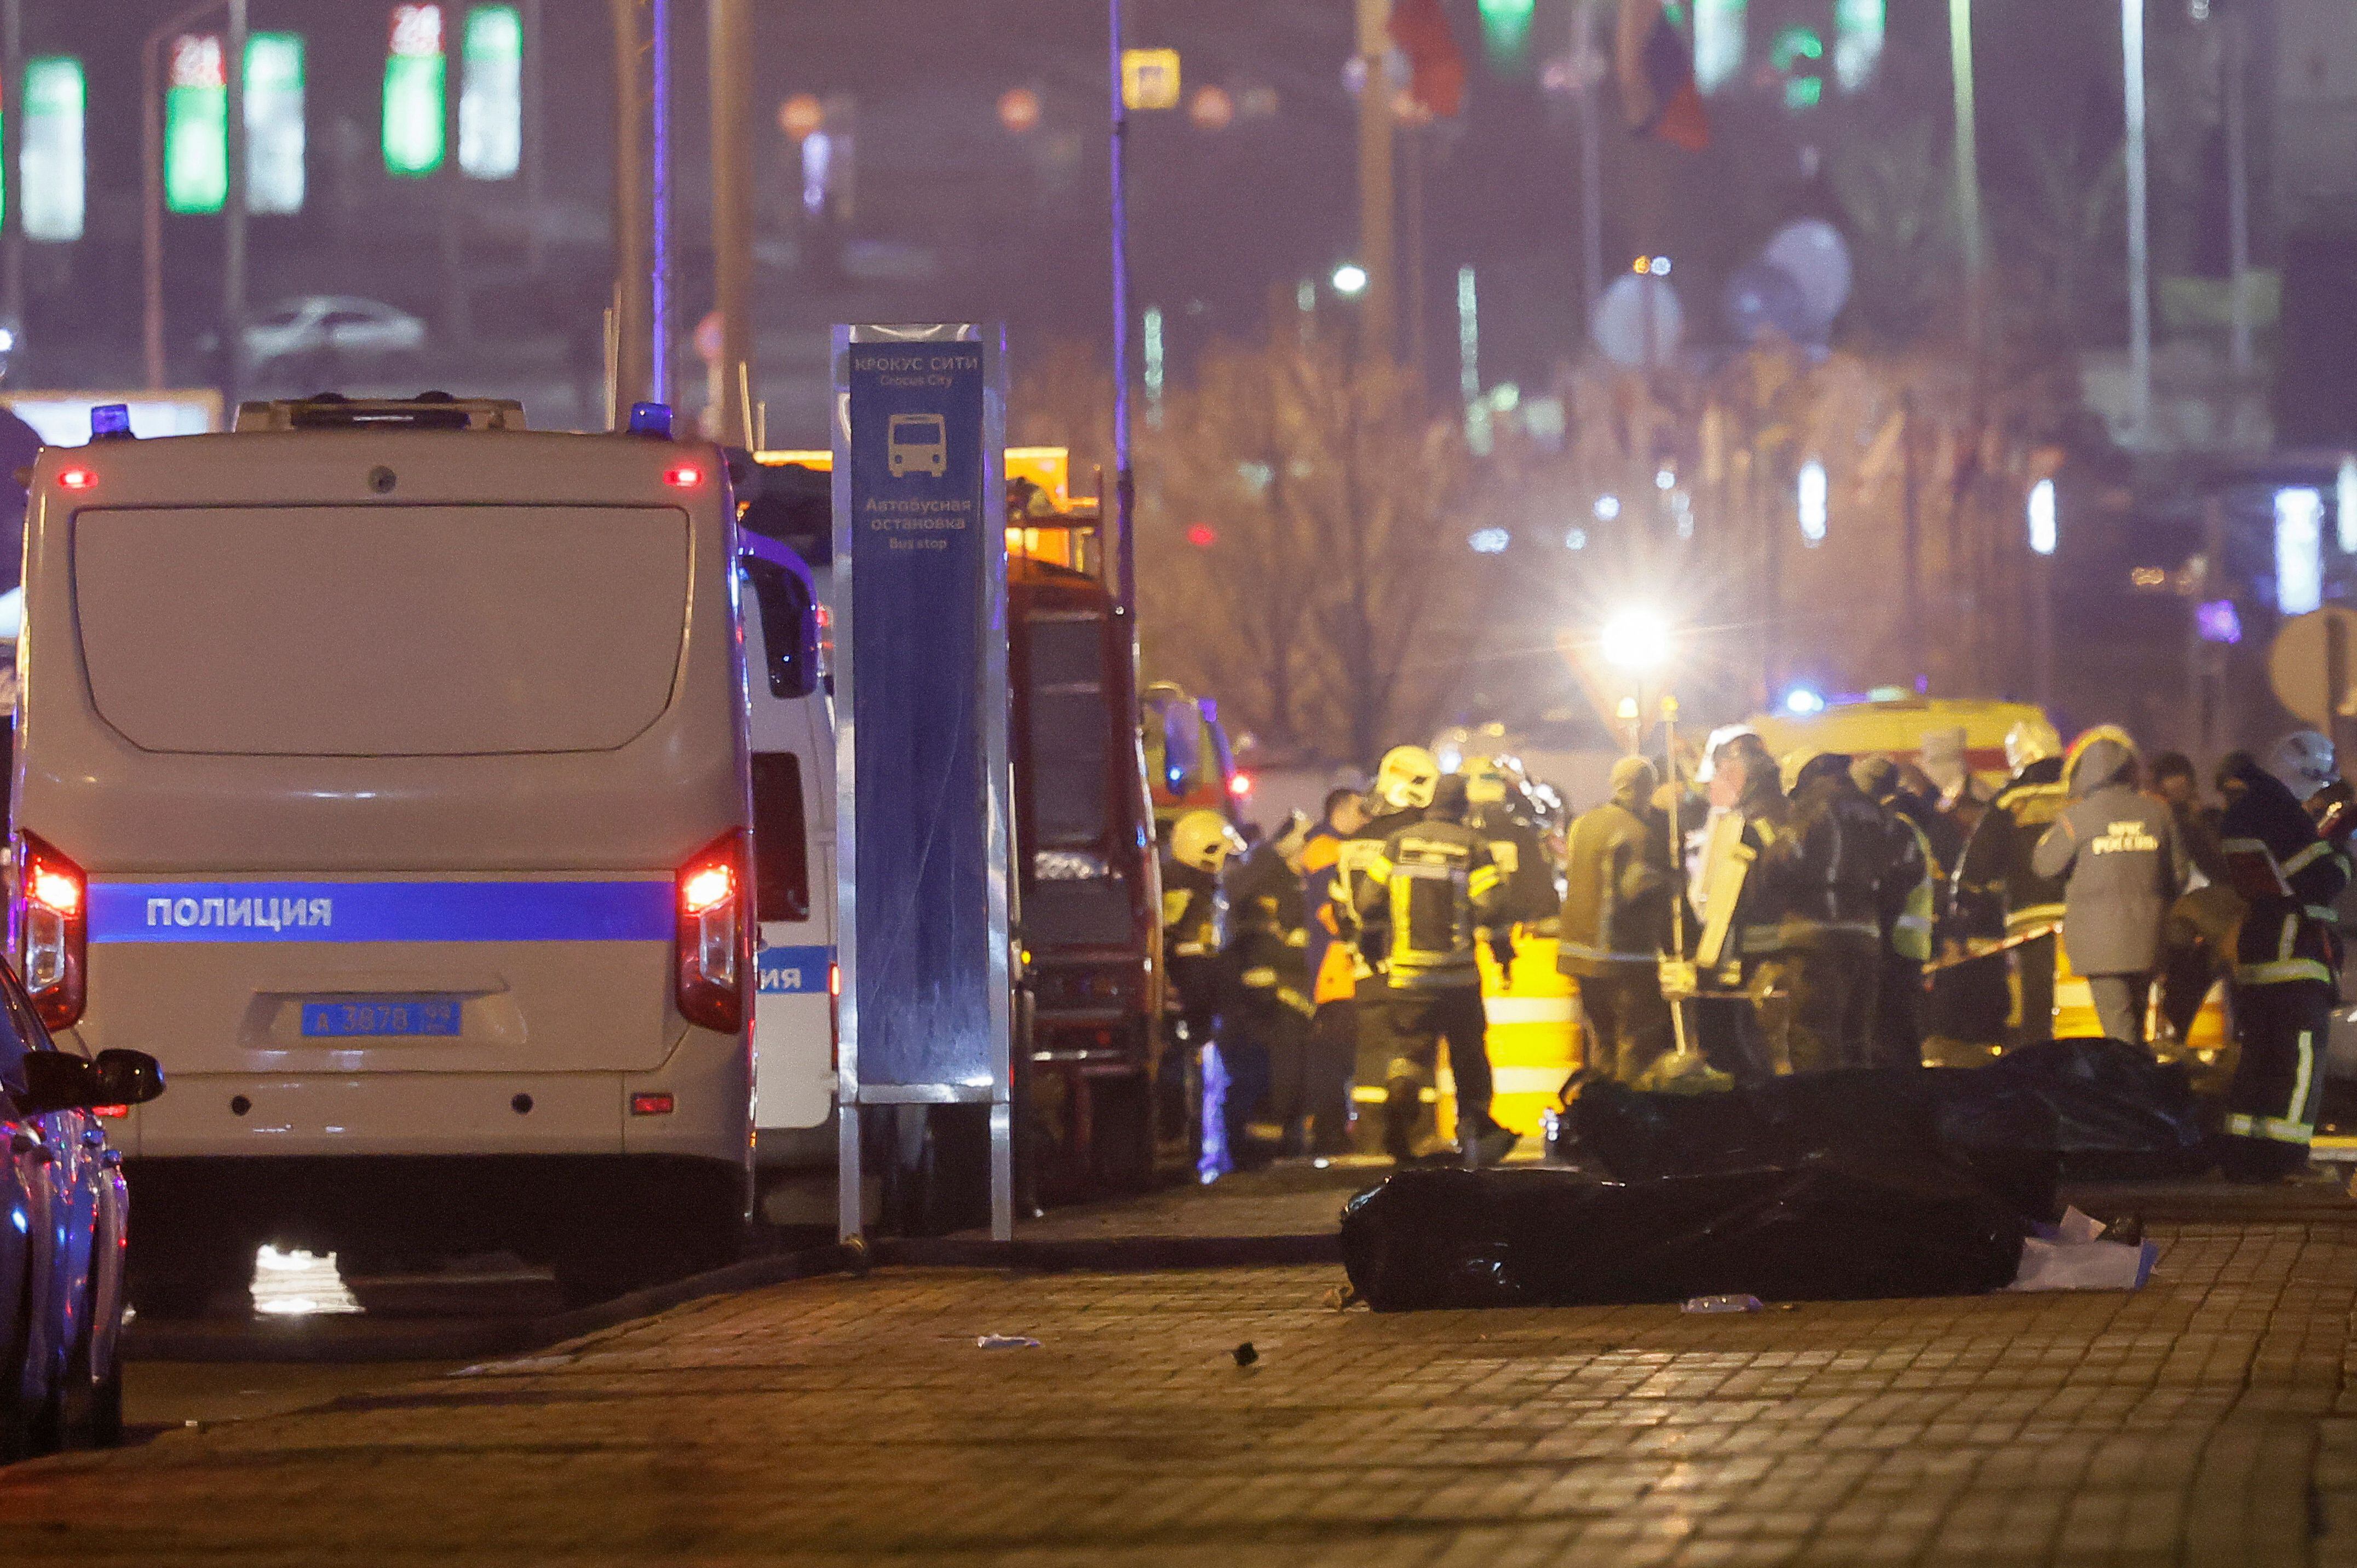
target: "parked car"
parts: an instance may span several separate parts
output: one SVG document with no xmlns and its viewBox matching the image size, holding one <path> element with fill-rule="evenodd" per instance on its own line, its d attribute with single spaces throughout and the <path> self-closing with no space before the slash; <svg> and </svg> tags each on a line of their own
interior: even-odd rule
<svg viewBox="0 0 2357 1568">
<path fill-rule="evenodd" d="M 128 1199 L 119 1153 L 109 1145 L 103 1119 L 162 1092 L 162 1072 L 153 1058 L 135 1051 L 105 1050 L 94 1060 L 56 1048 L 10 965 L 0 965 L 0 1135 L 7 1145 L 0 1160 L 0 1458 L 21 1457 L 70 1444 L 110 1444 L 120 1437 L 123 1424 L 121 1357 Z"/>
<path fill-rule="evenodd" d="M 424 348 L 427 330 L 421 318 L 389 305 L 365 297 L 314 295 L 283 300 L 249 321 L 243 330 L 248 369 L 259 369 L 282 360 L 332 362 L 371 360 L 413 353 Z M 218 351 L 217 335 L 199 341 L 206 351 Z"/>
</svg>

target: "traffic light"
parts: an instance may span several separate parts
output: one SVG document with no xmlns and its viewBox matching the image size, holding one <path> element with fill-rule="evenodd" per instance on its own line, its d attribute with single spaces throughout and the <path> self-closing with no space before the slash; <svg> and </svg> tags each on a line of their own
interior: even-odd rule
<svg viewBox="0 0 2357 1568">
<path fill-rule="evenodd" d="M 1528 63 L 1531 34 L 1536 0 L 1477 0 L 1486 52 L 1492 69 L 1501 72 L 1521 71 Z"/>
</svg>

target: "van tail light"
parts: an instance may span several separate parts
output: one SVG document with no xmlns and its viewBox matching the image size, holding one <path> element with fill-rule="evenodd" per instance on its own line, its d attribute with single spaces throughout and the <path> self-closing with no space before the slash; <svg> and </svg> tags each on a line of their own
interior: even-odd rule
<svg viewBox="0 0 2357 1568">
<path fill-rule="evenodd" d="M 14 912 L 20 974 L 42 1022 L 52 1030 L 70 1026 L 82 1016 L 86 1001 L 87 886 L 83 870 L 36 836 L 21 832 L 18 844 L 19 889 Z"/>
<path fill-rule="evenodd" d="M 740 1031 L 745 1022 L 747 979 L 752 973 L 751 923 L 746 905 L 746 835 L 734 831 L 708 845 L 679 869 L 676 879 L 677 918 L 676 998 L 680 1013 L 691 1023 L 727 1034 Z"/>
</svg>

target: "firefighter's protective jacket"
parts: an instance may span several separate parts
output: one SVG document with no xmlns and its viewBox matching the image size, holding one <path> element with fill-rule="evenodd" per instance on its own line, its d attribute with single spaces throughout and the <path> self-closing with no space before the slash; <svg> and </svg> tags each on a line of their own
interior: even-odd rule
<svg viewBox="0 0 2357 1568">
<path fill-rule="evenodd" d="M 1358 910 L 1362 922 L 1387 927 L 1390 986 L 1394 989 L 1479 988 L 1480 975 L 1474 945 L 1477 928 L 1496 920 L 1504 881 L 1481 834 L 1458 822 L 1426 820 L 1394 832 L 1358 878 Z"/>
<path fill-rule="evenodd" d="M 1244 1000 L 1250 1003 L 1285 1008 L 1307 1016 L 1313 1009 L 1308 956 L 1308 935 L 1301 883 L 1272 843 L 1263 842 L 1244 858 L 1229 889 L 1227 950 Z"/>
<path fill-rule="evenodd" d="M 2255 762 L 2244 757 L 2234 771 L 2220 831 L 2221 846 L 2249 906 L 2238 935 L 2233 981 L 2238 987 L 2263 986 L 2306 981 L 2333 984 L 2341 956 L 2333 904 L 2351 879 L 2352 865 L 2346 848 L 2320 838 L 2310 817 L 2287 787 Z"/>
<path fill-rule="evenodd" d="M 1593 978 L 1626 972 L 1625 965 L 1653 965 L 1670 944 L 1673 876 L 1663 820 L 1617 798 L 1580 816 L 1573 824 L 1569 846 L 1567 886 L 1561 915 L 1558 967 L 1565 973 Z"/>
<path fill-rule="evenodd" d="M 2073 969 L 2081 974 L 2149 974 L 2158 965 L 2163 923 L 2185 880 L 2186 861 L 2169 807 L 2126 781 L 2136 755 L 2126 736 L 2105 725 L 2081 737 L 2066 760 L 2065 777 L 2072 801 L 2040 840 L 2033 853 L 2033 873 L 2066 884 L 2063 942 Z"/>
<path fill-rule="evenodd" d="M 1352 999 L 1361 963 L 1337 897 L 1343 836 L 1329 823 L 1322 823 L 1311 832 L 1304 846 L 1301 890 L 1306 917 L 1305 958 L 1312 987 L 1312 1001 L 1318 1004 Z"/>
<path fill-rule="evenodd" d="M 1965 930 L 1976 935 L 2017 935 L 2061 921 L 2064 892 L 2060 879 L 2038 875 L 2031 865 L 2034 846 L 2067 804 L 2061 757 L 2051 757 L 2026 764 L 1999 793 L 1973 831 L 1963 850 L 1953 878 L 1955 911 Z"/>
</svg>

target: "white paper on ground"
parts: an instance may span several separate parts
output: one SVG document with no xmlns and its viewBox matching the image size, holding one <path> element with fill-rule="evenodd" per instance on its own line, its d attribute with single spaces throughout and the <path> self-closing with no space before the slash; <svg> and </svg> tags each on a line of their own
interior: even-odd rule
<svg viewBox="0 0 2357 1568">
<path fill-rule="evenodd" d="M 2147 1282 L 2158 1255 L 2157 1243 L 2129 1244 L 2101 1240 L 2105 1225 L 2070 1207 L 2058 1226 L 2038 1228 L 2040 1232 L 2026 1239 L 2017 1278 L 2007 1289 L 2014 1291 L 2078 1290 L 2134 1290 Z"/>
</svg>

